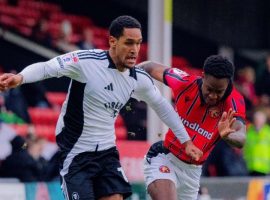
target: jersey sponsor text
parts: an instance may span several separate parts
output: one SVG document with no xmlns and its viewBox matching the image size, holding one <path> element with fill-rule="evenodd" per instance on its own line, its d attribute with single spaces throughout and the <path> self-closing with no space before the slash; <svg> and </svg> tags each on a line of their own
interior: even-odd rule
<svg viewBox="0 0 270 200">
<path fill-rule="evenodd" d="M 184 125 L 185 126 L 191 128 L 191 129 L 196 131 L 197 132 L 201 135 L 208 139 L 209 141 L 212 137 L 213 135 L 213 131 L 212 133 L 205 130 L 206 129 L 201 128 L 199 124 L 197 123 L 193 123 L 185 119 L 180 116 L 179 116 L 181 120 Z"/>
</svg>

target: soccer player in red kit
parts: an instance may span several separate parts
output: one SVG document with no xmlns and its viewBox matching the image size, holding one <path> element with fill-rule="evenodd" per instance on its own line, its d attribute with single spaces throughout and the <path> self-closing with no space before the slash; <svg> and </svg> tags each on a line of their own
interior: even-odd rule
<svg viewBox="0 0 270 200">
<path fill-rule="evenodd" d="M 153 200 L 173 200 L 177 199 L 184 200 L 196 200 L 198 194 L 202 165 L 206 160 L 217 142 L 222 139 L 231 145 L 240 148 L 244 145 L 246 129 L 245 122 L 245 104 L 242 95 L 234 88 L 233 84 L 234 66 L 229 60 L 219 55 L 214 55 L 206 58 L 203 68 L 203 72 L 201 77 L 190 75 L 185 72 L 175 68 L 170 68 L 160 64 L 148 61 L 140 64 L 151 76 L 167 85 L 171 88 L 175 98 L 175 108 L 179 115 L 190 137 L 195 145 L 203 152 L 203 156 L 197 162 L 185 153 L 184 148 L 171 130 L 167 132 L 164 141 L 160 141 L 152 145 L 146 156 L 144 170 L 147 188 L 149 193 Z"/>
</svg>

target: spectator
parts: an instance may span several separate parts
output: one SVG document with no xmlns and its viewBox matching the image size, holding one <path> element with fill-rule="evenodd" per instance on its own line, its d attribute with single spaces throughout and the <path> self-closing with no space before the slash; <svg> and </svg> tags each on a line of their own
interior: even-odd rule
<svg viewBox="0 0 270 200">
<path fill-rule="evenodd" d="M 45 175 L 45 181 L 48 181 L 59 180 L 59 167 L 60 169 L 59 163 L 59 159 L 60 153 L 58 150 L 51 158 L 48 162 L 47 165 Z"/>
<path fill-rule="evenodd" d="M 235 85 L 242 95 L 243 95 L 245 102 L 247 113 L 247 117 L 250 118 L 250 114 L 248 111 L 252 110 L 252 108 L 258 104 L 258 99 L 255 90 L 255 70 L 250 66 L 246 66 L 242 69 L 238 70 L 237 74 L 237 78 L 235 82 Z"/>
<path fill-rule="evenodd" d="M 265 64 L 261 67 L 259 67 L 259 71 L 257 71 L 256 84 L 256 91 L 259 96 L 265 100 L 267 99 L 268 103 L 267 101 L 268 106 L 270 103 L 270 98 L 269 100 L 270 92 L 270 87 L 268 87 L 270 84 L 270 55 L 269 53 L 266 57 L 266 59 Z"/>
<path fill-rule="evenodd" d="M 1 121 L 5 122 L 3 123 L 11 124 L 9 123 L 16 124 L 20 124 L 25 123 L 23 119 L 19 117 L 14 113 L 11 111 L 7 110 L 7 109 L 5 105 L 5 99 L 3 95 L 3 94 L 4 93 L 0 94 L 0 117 Z"/>
<path fill-rule="evenodd" d="M 52 44 L 52 38 L 50 33 L 48 19 L 45 17 L 43 17 L 43 18 L 39 20 L 37 24 L 33 27 L 32 35 L 34 39 L 38 41 L 40 43 L 46 46 L 50 47 Z"/>
<path fill-rule="evenodd" d="M 11 142 L 12 148 L 12 154 L 6 158 L 3 162 L 1 168 L 0 176 L 5 177 L 11 177 L 18 178 L 20 181 L 25 182 L 40 181 L 44 180 L 44 174 L 46 166 L 45 158 L 44 160 L 41 156 L 40 157 L 44 142 L 44 139 L 37 137 L 28 137 L 27 140 L 24 139 L 20 136 L 16 136 Z M 26 141 L 28 142 L 26 146 Z"/>
<path fill-rule="evenodd" d="M 83 33 L 83 37 L 81 41 L 78 44 L 79 48 L 83 50 L 93 49 L 97 47 L 93 44 L 94 36 L 94 34 L 91 28 L 90 27 L 86 27 L 88 28 L 84 29 Z"/>
<path fill-rule="evenodd" d="M 11 154 L 12 148 L 10 142 L 16 135 L 15 129 L 14 131 L 9 125 L 5 123 L 0 119 L 0 161 L 5 160 L 7 156 Z"/>
<path fill-rule="evenodd" d="M 2 119 L 7 123 L 29 123 L 31 122 L 30 117 L 28 111 L 28 105 L 24 96 L 22 93 L 22 92 L 21 88 L 14 88 L 4 93 L 4 105 L 3 110 L 4 108 L 5 112 L 1 113 L 1 117 L 3 117 Z"/>
<path fill-rule="evenodd" d="M 227 176 L 245 176 L 248 174 L 241 150 L 232 147 L 228 145 L 225 141 L 221 140 L 216 146 L 213 151 L 210 155 L 203 167 L 203 173 L 202 171 L 203 176 L 216 176 L 220 177 Z"/>
<path fill-rule="evenodd" d="M 61 24 L 61 28 L 60 33 L 61 31 L 61 36 L 56 43 L 56 46 L 60 51 L 65 52 L 74 51 L 79 49 L 76 45 L 72 44 L 72 40 L 73 28 L 71 22 L 68 20 L 64 20 Z"/>
<path fill-rule="evenodd" d="M 46 89 L 43 83 L 37 82 L 39 83 L 33 83 L 25 85 L 23 85 L 20 87 L 25 98 L 28 106 L 31 107 L 42 107 L 44 108 L 51 107 L 51 105 L 48 100 L 46 96 Z M 34 94 L 36 95 L 33 95 Z"/>
<path fill-rule="evenodd" d="M 5 123 L 30 123 L 30 117 L 28 111 L 28 106 L 23 94 L 21 88 L 14 88 L 10 90 L 0 94 L 0 106 L 1 110 L 0 117 Z M 13 73 L 17 72 L 13 70 L 12 73 Z"/>
<path fill-rule="evenodd" d="M 248 126 L 247 130 L 247 134 L 246 143 L 244 147 L 244 158 L 246 162 L 248 170 L 250 175 L 255 176 L 262 175 L 266 175 L 270 173 L 270 126 L 267 122 L 267 117 L 265 113 L 261 110 L 259 110 L 254 113 L 253 122 L 253 123 Z"/>
</svg>

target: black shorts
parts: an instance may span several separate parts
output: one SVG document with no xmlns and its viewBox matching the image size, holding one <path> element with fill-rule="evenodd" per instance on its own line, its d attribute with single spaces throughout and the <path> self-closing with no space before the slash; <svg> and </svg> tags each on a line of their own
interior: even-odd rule
<svg viewBox="0 0 270 200">
<path fill-rule="evenodd" d="M 127 181 L 122 168 L 120 164 L 118 150 L 114 147 L 107 150 L 94 152 L 85 152 L 80 154 L 75 157 L 69 167 L 68 173 L 64 177 L 62 181 L 62 189 L 65 196 L 68 195 L 68 199 L 91 200 L 98 199 L 102 197 L 114 194 L 123 194 L 124 199 L 128 197 L 132 194 L 130 185 Z"/>
</svg>

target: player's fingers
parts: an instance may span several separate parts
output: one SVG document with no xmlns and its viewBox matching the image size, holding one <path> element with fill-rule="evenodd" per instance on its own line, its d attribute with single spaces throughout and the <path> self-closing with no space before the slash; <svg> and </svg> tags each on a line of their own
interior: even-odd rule
<svg viewBox="0 0 270 200">
<path fill-rule="evenodd" d="M 221 117 L 220 121 L 225 121 L 227 117 L 227 112 L 223 112 Z"/>
<path fill-rule="evenodd" d="M 198 156 L 197 160 L 198 160 L 202 157 L 203 153 L 201 150 L 198 150 L 197 155 Z"/>
<path fill-rule="evenodd" d="M 3 81 L 6 86 L 9 86 L 13 81 L 14 83 L 14 76 L 9 76 L 11 77 L 8 77 Z"/>
<path fill-rule="evenodd" d="M 231 108 L 228 110 L 227 117 L 228 118 L 232 117 L 231 116 L 232 110 Z"/>
<path fill-rule="evenodd" d="M 235 111 L 231 109 L 230 109 L 228 114 L 229 118 L 230 119 L 234 117 Z"/>
<path fill-rule="evenodd" d="M 231 128 L 233 124 L 236 120 L 236 118 L 234 117 L 230 119 L 230 126 Z"/>
<path fill-rule="evenodd" d="M 6 87 L 0 86 L 0 92 L 4 92 L 6 89 Z"/>
<path fill-rule="evenodd" d="M 197 161 L 201 158 L 202 154 L 203 154 L 202 151 L 196 148 L 194 149 L 193 150 L 193 159 Z"/>
<path fill-rule="evenodd" d="M 195 161 L 199 161 L 199 160 L 201 156 L 197 154 L 196 153 L 193 157 L 193 158 Z"/>
<path fill-rule="evenodd" d="M 1 82 L 5 81 L 9 76 L 10 78 L 10 74 L 6 73 L 0 76 L 0 82 Z"/>
</svg>

